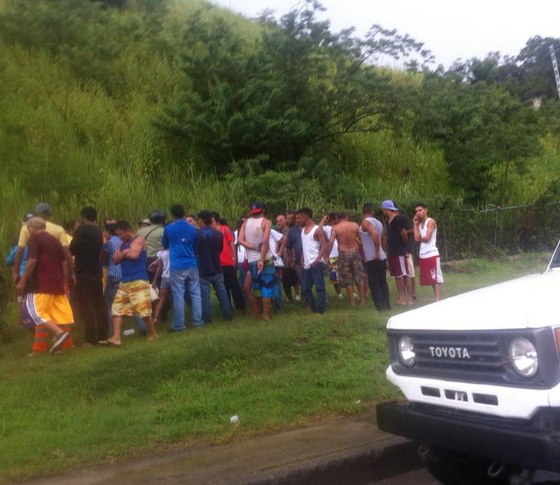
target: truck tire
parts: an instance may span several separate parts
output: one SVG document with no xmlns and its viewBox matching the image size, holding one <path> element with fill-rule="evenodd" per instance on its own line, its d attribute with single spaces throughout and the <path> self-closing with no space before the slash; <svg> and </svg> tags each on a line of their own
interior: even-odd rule
<svg viewBox="0 0 560 485">
<path fill-rule="evenodd" d="M 488 469 L 492 463 L 490 460 L 468 455 L 464 455 L 444 450 L 434 449 L 424 458 L 425 464 L 428 471 L 443 485 L 508 485 L 511 468 L 507 467 L 498 477 L 490 477 L 488 474 Z"/>
</svg>

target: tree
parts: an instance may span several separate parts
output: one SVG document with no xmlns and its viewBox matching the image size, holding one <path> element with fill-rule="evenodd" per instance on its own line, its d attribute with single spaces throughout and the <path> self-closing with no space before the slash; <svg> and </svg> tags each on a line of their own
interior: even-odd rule
<svg viewBox="0 0 560 485">
<path fill-rule="evenodd" d="M 483 80 L 475 82 L 465 82 L 465 72 L 456 66 L 445 73 L 426 73 L 423 86 L 418 94 L 416 134 L 418 138 L 427 138 L 438 142 L 444 150 L 452 181 L 456 188 L 463 191 L 467 202 L 478 203 L 490 201 L 501 204 L 511 165 L 522 168 L 523 161 L 539 152 L 540 146 L 538 139 L 541 131 L 537 112 L 509 92 L 505 87 Z"/>
<path fill-rule="evenodd" d="M 352 28 L 336 33 L 331 32 L 329 22 L 317 20 L 316 13 L 323 8 L 318 2 L 307 2 L 300 10 L 294 10 L 275 21 L 268 12 L 260 17 L 261 33 L 255 42 L 241 38 L 225 20 L 215 17 L 205 18 L 202 11 L 187 21 L 184 38 L 183 69 L 189 81 L 174 104 L 167 106 L 157 125 L 186 146 L 195 146 L 208 158 L 214 161 L 218 171 L 226 172 L 231 161 L 267 156 L 263 169 L 277 168 L 281 163 L 284 168 L 294 168 L 314 144 L 349 132 L 374 131 L 395 122 L 399 112 L 399 104 L 389 77 L 382 74 L 371 64 L 379 54 L 403 58 L 414 53 L 425 60 L 431 56 L 420 44 L 408 36 L 374 25 L 364 40 L 356 38 Z"/>
</svg>

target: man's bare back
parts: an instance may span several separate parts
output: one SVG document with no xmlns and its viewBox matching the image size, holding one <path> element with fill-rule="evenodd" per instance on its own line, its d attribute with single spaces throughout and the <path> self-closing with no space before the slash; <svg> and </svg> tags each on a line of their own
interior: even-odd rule
<svg viewBox="0 0 560 485">
<path fill-rule="evenodd" d="M 345 220 L 343 220 L 336 224 L 333 228 L 331 239 L 336 238 L 338 242 L 338 247 L 340 252 L 358 251 L 359 249 L 358 243 L 359 231 L 359 224 Z"/>
</svg>

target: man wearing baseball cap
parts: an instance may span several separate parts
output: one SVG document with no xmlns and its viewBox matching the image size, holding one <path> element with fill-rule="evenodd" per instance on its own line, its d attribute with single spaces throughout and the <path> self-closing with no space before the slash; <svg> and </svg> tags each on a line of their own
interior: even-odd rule
<svg viewBox="0 0 560 485">
<path fill-rule="evenodd" d="M 250 274 L 252 278 L 252 290 L 247 293 L 253 318 L 259 315 L 258 296 L 262 300 L 264 320 L 270 320 L 272 311 L 272 302 L 276 292 L 277 280 L 276 270 L 273 260 L 273 255 L 268 244 L 272 227 L 272 222 L 264 217 L 264 207 L 261 202 L 255 201 L 250 206 L 250 218 L 246 220 L 240 230 L 239 237 L 239 243 L 246 248 Z"/>
<path fill-rule="evenodd" d="M 51 206 L 47 203 L 41 202 L 35 208 L 34 213 L 35 217 L 40 217 L 45 221 L 46 225 L 45 232 L 56 238 L 62 245 L 66 259 L 68 263 L 69 281 L 73 284 L 75 281 L 75 277 L 73 261 L 68 246 L 67 237 L 64 228 L 50 222 L 52 214 Z M 12 267 L 12 275 L 15 285 L 19 280 L 19 273 L 23 258 L 24 251 L 27 246 L 30 234 L 26 225 L 21 227 L 18 243 L 18 248 L 16 252 L 14 264 Z"/>
<path fill-rule="evenodd" d="M 407 231 L 408 221 L 406 216 L 400 213 L 392 200 L 385 200 L 382 204 L 383 213 L 388 221 L 388 228 L 387 232 L 388 242 L 388 256 L 390 275 L 394 278 L 398 295 L 397 304 L 401 306 L 414 304 L 411 298 L 412 294 L 411 282 L 409 277 L 408 268 L 406 257 L 408 241 L 408 233 Z"/>
</svg>

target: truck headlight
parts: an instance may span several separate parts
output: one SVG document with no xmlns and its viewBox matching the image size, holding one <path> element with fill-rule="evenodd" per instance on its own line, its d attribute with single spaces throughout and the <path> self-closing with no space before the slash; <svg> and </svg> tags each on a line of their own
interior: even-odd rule
<svg viewBox="0 0 560 485">
<path fill-rule="evenodd" d="M 529 378 L 534 376 L 538 369 L 538 357 L 536 349 L 532 342 L 525 338 L 516 338 L 510 343 L 509 350 L 509 357 L 515 371 L 522 376 Z"/>
<path fill-rule="evenodd" d="M 404 336 L 400 338 L 398 346 L 398 350 L 401 361 L 405 366 L 410 367 L 414 366 L 416 362 L 416 355 L 413 349 L 414 349 L 413 343 L 411 338 L 407 336 Z"/>
</svg>

